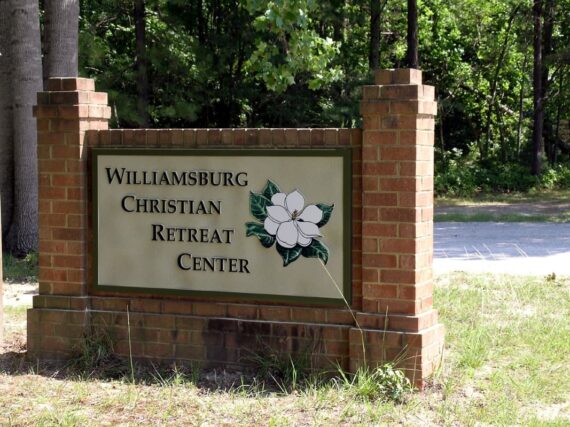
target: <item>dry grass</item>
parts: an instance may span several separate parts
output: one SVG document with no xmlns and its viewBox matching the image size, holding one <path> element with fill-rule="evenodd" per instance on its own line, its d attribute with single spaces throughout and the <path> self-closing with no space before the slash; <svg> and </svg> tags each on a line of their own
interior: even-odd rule
<svg viewBox="0 0 570 427">
<path fill-rule="evenodd" d="M 269 389 L 251 377 L 240 377 L 239 373 L 177 371 L 139 371 L 134 385 L 127 374 L 117 379 L 86 377 L 74 372 L 30 366 L 23 362 L 25 314 L 24 309 L 7 307 L 7 343 L 0 352 L 0 425 L 195 425 L 212 426 L 225 425 L 298 426 L 323 425 L 570 425 L 570 419 L 570 292 L 570 278 L 527 278 L 499 276 L 454 274 L 438 279 L 435 300 L 447 329 L 445 363 L 425 392 L 409 395 L 403 405 L 359 398 L 355 390 L 341 381 L 309 382 L 293 391 L 284 393 L 274 387 Z"/>
<path fill-rule="evenodd" d="M 526 203 L 531 204 L 545 204 L 567 203 L 570 198 L 570 189 L 562 190 L 535 190 L 524 193 L 517 192 L 509 193 L 484 193 L 476 195 L 472 197 L 451 197 L 443 196 L 436 198 L 435 202 L 437 206 L 453 206 L 476 205 L 480 206 L 495 205 L 505 205 Z"/>
<path fill-rule="evenodd" d="M 485 194 L 470 198 L 448 198 L 444 197 L 436 199 L 434 221 L 439 222 L 445 221 L 464 222 L 545 222 L 566 223 L 570 222 L 570 190 L 552 191 L 529 193 L 495 194 Z"/>
</svg>

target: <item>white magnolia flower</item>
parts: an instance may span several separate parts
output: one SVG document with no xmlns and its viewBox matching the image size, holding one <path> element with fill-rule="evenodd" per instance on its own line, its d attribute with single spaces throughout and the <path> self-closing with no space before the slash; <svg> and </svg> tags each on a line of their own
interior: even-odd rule
<svg viewBox="0 0 570 427">
<path fill-rule="evenodd" d="M 282 193 L 277 193 L 272 196 L 271 201 L 274 205 L 267 207 L 268 216 L 264 222 L 264 227 L 267 232 L 276 238 L 279 245 L 285 248 L 293 248 L 298 244 L 303 247 L 309 246 L 313 238 L 321 235 L 316 224 L 320 222 L 323 217 L 323 211 L 314 205 L 309 205 L 304 208 L 304 198 L 300 192 L 296 190 L 288 194 Z"/>
</svg>

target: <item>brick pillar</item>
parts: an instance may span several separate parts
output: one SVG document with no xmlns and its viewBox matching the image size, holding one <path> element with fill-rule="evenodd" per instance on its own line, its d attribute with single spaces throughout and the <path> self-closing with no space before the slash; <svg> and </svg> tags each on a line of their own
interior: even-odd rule
<svg viewBox="0 0 570 427">
<path fill-rule="evenodd" d="M 353 369 L 364 361 L 370 364 L 403 357 L 403 365 L 418 384 L 431 373 L 439 357 L 443 340 L 443 326 L 437 323 L 437 313 L 432 308 L 433 206 L 433 165 L 434 119 L 437 109 L 432 86 L 422 85 L 422 72 L 414 69 L 377 70 L 374 85 L 364 87 L 361 108 L 364 123 L 362 157 L 363 164 L 362 297 L 362 313 L 358 314 L 359 324 L 368 329 L 365 339 L 368 361 L 362 353 L 362 335 L 356 331 L 352 331 L 351 352 Z"/>
<path fill-rule="evenodd" d="M 35 110 L 38 132 L 39 210 L 39 295 L 56 295 L 83 296 L 87 294 L 87 223 L 88 219 L 87 184 L 87 157 L 84 143 L 85 131 L 93 129 L 107 129 L 111 111 L 107 104 L 107 94 L 95 92 L 94 80 L 82 78 L 50 78 L 48 82 L 48 91 L 38 94 Z"/>
<path fill-rule="evenodd" d="M 33 309 L 28 310 L 27 345 L 29 358 L 45 360 L 67 358 L 73 352 L 83 335 L 87 317 L 82 310 L 87 306 L 88 228 L 87 152 L 85 144 L 85 131 L 107 129 L 111 111 L 107 104 L 107 94 L 95 92 L 94 80 L 82 78 L 50 78 L 48 82 L 48 91 L 39 93 L 34 113 L 37 119 L 38 141 L 39 205 L 39 295 L 34 297 Z"/>
</svg>

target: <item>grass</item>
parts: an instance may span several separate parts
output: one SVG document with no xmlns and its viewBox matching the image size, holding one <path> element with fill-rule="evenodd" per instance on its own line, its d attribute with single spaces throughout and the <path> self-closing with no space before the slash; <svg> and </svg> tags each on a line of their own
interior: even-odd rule
<svg viewBox="0 0 570 427">
<path fill-rule="evenodd" d="M 507 193 L 485 193 L 477 194 L 471 197 L 455 197 L 441 196 L 436 198 L 435 202 L 436 206 L 454 206 L 475 205 L 482 206 L 494 204 L 529 203 L 564 203 L 570 201 L 570 189 L 558 190 L 538 191 L 536 190 L 523 193 L 519 192 Z"/>
<path fill-rule="evenodd" d="M 434 214 L 434 221 L 437 222 L 518 222 L 537 222 L 570 223 L 570 212 L 553 215 L 549 214 L 535 214 L 513 213 L 497 213 L 481 212 L 470 214 L 472 213 L 460 213 L 452 212 L 454 213 Z"/>
<path fill-rule="evenodd" d="M 4 281 L 11 283 L 25 283 L 34 282 L 37 280 L 38 264 L 38 260 L 37 253 L 33 252 L 20 259 L 8 253 L 2 254 L 3 272 Z"/>
<path fill-rule="evenodd" d="M 127 367 L 123 376 L 115 379 L 78 376 L 22 364 L 16 370 L 6 368 L 17 356 L 0 353 L 0 425 L 204 425 L 253 425 L 276 426 L 333 425 L 501 425 L 562 426 L 570 423 L 570 278 L 475 275 L 457 273 L 440 277 L 437 281 L 434 300 L 446 329 L 446 349 L 443 365 L 423 393 L 403 393 L 402 404 L 379 396 L 370 375 L 321 381 L 298 381 L 299 375 L 295 374 L 296 387 L 270 387 L 260 379 L 236 373 L 184 371 L 179 368 L 162 371 L 157 368 L 144 378 L 138 371 L 136 383 L 131 382 Z M 9 325 L 22 325 L 26 312 L 8 309 L 6 315 Z M 22 327 L 12 326 L 8 335 L 9 343 L 25 333 Z"/>
<path fill-rule="evenodd" d="M 447 221 L 456 222 L 539 222 L 570 223 L 570 208 L 568 208 L 570 199 L 570 190 L 559 190 L 555 191 L 501 194 L 482 194 L 467 198 L 458 198 L 440 197 L 435 200 L 435 210 L 434 221 L 439 222 Z"/>
</svg>

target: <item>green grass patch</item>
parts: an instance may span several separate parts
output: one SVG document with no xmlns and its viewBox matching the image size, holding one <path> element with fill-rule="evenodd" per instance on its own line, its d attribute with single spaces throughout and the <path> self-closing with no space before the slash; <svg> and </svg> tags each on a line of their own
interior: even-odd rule
<svg viewBox="0 0 570 427">
<path fill-rule="evenodd" d="M 12 283 L 31 282 L 37 282 L 38 266 L 38 258 L 37 253 L 34 252 L 27 255 L 23 258 L 18 258 L 5 252 L 2 257 L 3 267 L 3 273 L 4 281 Z"/>
<path fill-rule="evenodd" d="M 4 312 L 6 316 L 17 317 L 24 317 L 29 307 L 25 305 L 16 305 L 18 306 L 10 305 L 5 305 L 4 308 Z"/>
<path fill-rule="evenodd" d="M 513 213 L 499 214 L 484 212 L 480 212 L 471 214 L 467 213 L 462 213 L 450 212 L 452 213 L 438 214 L 434 214 L 434 221 L 437 222 L 542 222 L 565 223 L 570 222 L 570 212 L 566 212 L 562 214 L 552 215 L 529 214 Z"/>
<path fill-rule="evenodd" d="M 567 203 L 570 199 L 570 189 L 562 190 L 548 190 L 542 191 L 532 190 L 528 192 L 494 193 L 480 193 L 470 197 L 460 197 L 440 196 L 435 198 L 435 206 L 463 206 L 467 205 L 482 206 L 501 203 L 504 204 L 529 203 Z"/>
<path fill-rule="evenodd" d="M 526 278 L 503 276 L 455 274 L 447 278 L 445 286 L 438 286 L 435 293 L 441 316 L 446 325 L 448 345 L 450 349 L 447 368 L 449 376 L 456 378 L 459 388 L 473 390 L 478 399 L 474 402 L 464 405 L 465 415 L 483 423 L 514 424 L 528 425 L 533 419 L 531 408 L 538 406 L 548 407 L 561 402 L 567 402 L 570 395 L 569 376 L 564 367 L 570 365 L 570 278 Z M 565 414 L 570 422 L 570 405 L 565 408 Z"/>
</svg>

